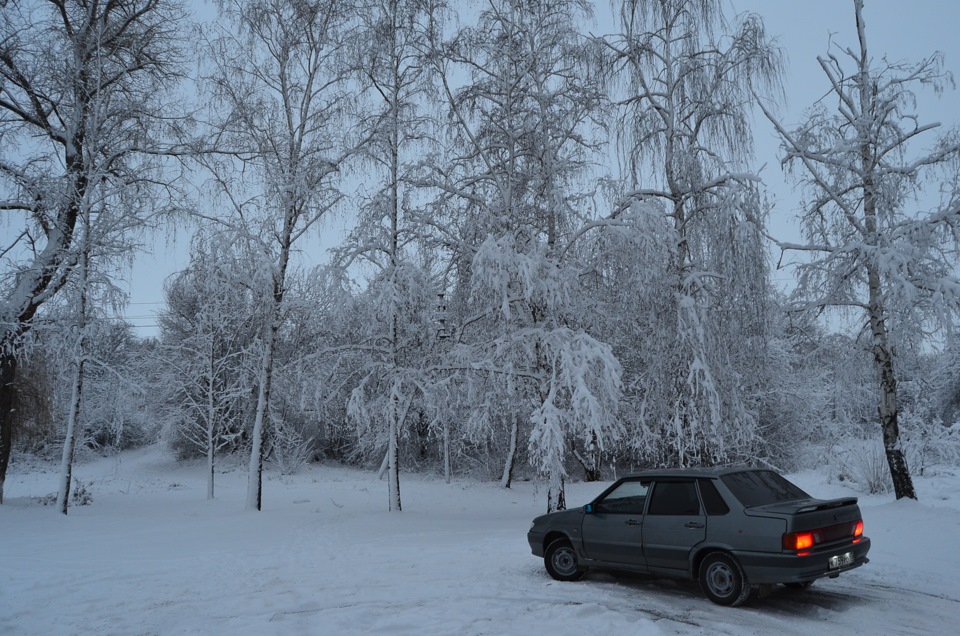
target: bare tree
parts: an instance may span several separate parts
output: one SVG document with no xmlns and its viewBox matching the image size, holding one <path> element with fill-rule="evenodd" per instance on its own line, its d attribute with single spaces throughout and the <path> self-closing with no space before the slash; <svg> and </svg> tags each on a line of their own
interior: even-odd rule
<svg viewBox="0 0 960 636">
<path fill-rule="evenodd" d="M 23 351 L 23 340 L 43 305 L 61 289 L 80 260 L 78 224 L 95 209 L 114 209 L 101 219 L 112 224 L 121 216 L 125 221 L 111 234 L 94 220 L 90 235 L 117 242 L 164 199 L 162 188 L 168 182 L 152 155 L 162 148 L 160 133 L 173 121 L 176 111 L 165 99 L 177 79 L 181 56 L 179 36 L 184 11 L 177 0 L 117 0 L 109 2 L 78 0 L 10 0 L 0 14 L 0 209 L 20 214 L 10 242 L 0 248 L 5 261 L 0 292 L 0 503 L 15 431 L 14 382 Z"/>
<path fill-rule="evenodd" d="M 237 35 L 223 32 L 212 44 L 212 138 L 203 160 L 229 209 L 227 218 L 216 219 L 253 245 L 263 280 L 263 294 L 269 310 L 261 332 L 262 355 L 258 373 L 258 398 L 253 429 L 246 508 L 261 510 L 265 426 L 270 416 L 270 402 L 277 334 L 284 320 L 284 303 L 294 248 L 343 197 L 334 185 L 340 168 L 356 146 L 347 139 L 342 113 L 350 103 L 344 84 L 349 69 L 341 56 L 350 16 L 346 4 L 337 0 L 238 0 L 222 3 L 223 15 L 237 28 Z"/>
<path fill-rule="evenodd" d="M 960 221 L 960 192 L 956 169 L 960 149 L 955 132 L 940 138 L 932 151 L 916 153 L 917 140 L 939 124 L 922 124 L 913 112 L 916 102 L 915 90 L 928 84 L 940 89 L 949 79 L 937 54 L 913 65 L 874 61 L 868 51 L 862 0 L 854 0 L 857 48 L 837 47 L 817 59 L 829 83 L 829 97 L 835 101 L 835 113 L 828 112 L 823 99 L 799 128 L 790 132 L 768 109 L 764 110 L 782 138 L 785 165 L 796 172 L 809 197 L 802 220 L 806 243 L 780 243 L 781 249 L 798 251 L 809 257 L 797 265 L 799 284 L 794 300 L 798 309 L 837 308 L 862 315 L 862 332 L 869 341 L 879 385 L 878 415 L 887 462 L 897 498 L 917 498 L 900 438 L 896 333 L 899 329 L 928 331 L 941 325 L 960 308 L 960 284 L 956 269 Z M 913 210 L 931 199 L 923 187 L 923 176 L 934 175 L 942 200 L 927 212 Z M 936 170 L 946 168 L 946 173 L 936 179 Z"/>
</svg>

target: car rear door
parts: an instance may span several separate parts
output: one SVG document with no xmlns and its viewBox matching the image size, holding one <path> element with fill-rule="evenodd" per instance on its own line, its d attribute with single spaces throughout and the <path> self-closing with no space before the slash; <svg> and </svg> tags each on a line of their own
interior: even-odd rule
<svg viewBox="0 0 960 636">
<path fill-rule="evenodd" d="M 653 487 L 643 524 L 643 551 L 648 567 L 678 570 L 686 570 L 689 566 L 689 556 L 693 547 L 705 540 L 706 534 L 706 520 L 697 493 L 695 481 L 691 479 L 672 479 L 668 480 L 657 480 Z"/>
<path fill-rule="evenodd" d="M 626 480 L 600 499 L 590 505 L 590 511 L 584 515 L 582 523 L 582 533 L 584 549 L 588 558 L 603 562 L 639 566 L 645 564 L 642 546 L 642 527 L 643 515 L 649 484 L 647 480 Z"/>
</svg>

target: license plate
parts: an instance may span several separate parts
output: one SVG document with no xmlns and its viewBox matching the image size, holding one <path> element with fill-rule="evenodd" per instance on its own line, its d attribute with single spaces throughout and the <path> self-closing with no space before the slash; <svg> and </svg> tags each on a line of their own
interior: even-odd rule
<svg viewBox="0 0 960 636">
<path fill-rule="evenodd" d="M 854 560 L 854 556 L 852 552 L 849 552 L 834 556 L 829 558 L 829 569 L 835 569 L 852 564 Z"/>
</svg>

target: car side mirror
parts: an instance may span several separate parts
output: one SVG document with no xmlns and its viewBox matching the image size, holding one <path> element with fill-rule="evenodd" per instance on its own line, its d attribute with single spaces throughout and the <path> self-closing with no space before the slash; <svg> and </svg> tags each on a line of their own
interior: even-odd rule
<svg viewBox="0 0 960 636">
<path fill-rule="evenodd" d="M 587 504 L 584 508 L 585 513 L 590 514 L 593 512 L 593 508 L 592 504 Z"/>
</svg>

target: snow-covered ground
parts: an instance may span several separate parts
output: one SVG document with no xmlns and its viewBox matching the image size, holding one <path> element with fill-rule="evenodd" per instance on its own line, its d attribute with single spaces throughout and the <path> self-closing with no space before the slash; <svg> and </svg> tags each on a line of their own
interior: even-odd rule
<svg viewBox="0 0 960 636">
<path fill-rule="evenodd" d="M 387 513 L 386 485 L 366 471 L 315 465 L 292 477 L 267 472 L 262 513 L 244 511 L 245 474 L 238 470 L 217 475 L 217 499 L 208 502 L 201 464 L 178 465 L 163 448 L 153 447 L 79 465 L 75 473 L 93 494 L 93 504 L 72 509 L 66 518 L 36 500 L 56 490 L 56 468 L 27 470 L 23 463 L 11 466 L 6 485 L 7 502 L 0 508 L 0 634 L 446 634 L 455 635 L 732 634 L 955 634 L 960 622 L 960 476 L 917 478 L 920 502 L 894 502 L 891 496 L 860 497 L 868 535 L 873 541 L 870 564 L 833 580 L 820 580 L 806 593 L 783 589 L 734 609 L 712 605 L 692 583 L 594 572 L 575 584 L 551 581 L 524 540 L 531 518 L 543 511 L 545 496 L 533 483 L 521 483 L 506 492 L 493 484 L 461 479 L 450 485 L 431 477 L 402 475 L 403 513 Z M 845 496 L 851 492 L 811 472 L 791 477 L 816 496 Z M 567 492 L 570 505 L 583 504 L 603 488 L 598 484 L 572 484 Z"/>
</svg>

